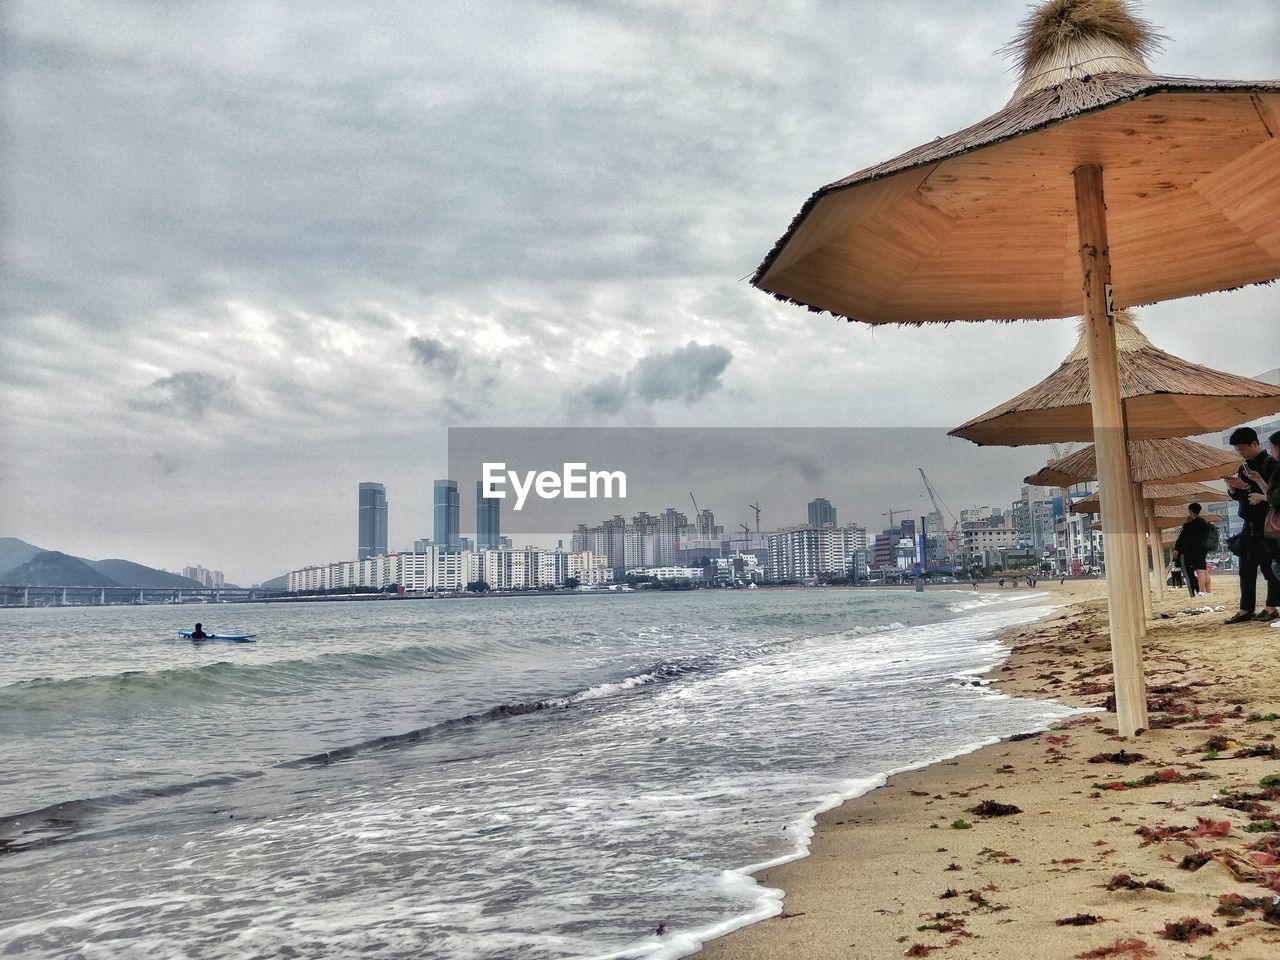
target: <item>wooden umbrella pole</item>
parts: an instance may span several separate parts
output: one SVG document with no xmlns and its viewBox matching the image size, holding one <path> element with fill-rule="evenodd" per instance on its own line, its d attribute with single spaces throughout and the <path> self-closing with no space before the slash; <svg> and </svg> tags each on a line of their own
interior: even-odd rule
<svg viewBox="0 0 1280 960">
<path fill-rule="evenodd" d="M 1086 163 L 1073 171 L 1085 312 L 1085 326 L 1098 479 L 1100 488 L 1117 720 L 1120 733 L 1128 737 L 1147 727 L 1146 697 L 1139 626 L 1142 620 L 1141 583 L 1137 566 L 1136 529 L 1129 492 L 1132 476 L 1124 427 L 1113 311 L 1111 307 L 1111 278 L 1101 166 Z"/>
<path fill-rule="evenodd" d="M 1166 596 L 1165 570 L 1167 565 L 1165 558 L 1161 532 L 1156 522 L 1155 507 L 1154 503 L 1146 500 L 1146 523 L 1155 566 L 1157 596 L 1163 601 Z"/>
<path fill-rule="evenodd" d="M 1070 515 L 1070 495 L 1068 487 L 1061 487 L 1062 513 L 1064 525 L 1064 535 L 1066 555 L 1066 563 L 1061 571 L 1065 574 L 1070 574 L 1074 552 L 1071 534 Z"/>
<path fill-rule="evenodd" d="M 1137 483 L 1130 484 L 1133 521 L 1134 541 L 1138 551 L 1137 555 L 1141 577 L 1143 617 L 1140 636 L 1145 637 L 1147 633 L 1147 625 L 1154 616 L 1152 596 L 1152 587 L 1148 567 L 1148 555 L 1145 510 L 1141 492 L 1141 485 Z"/>
</svg>

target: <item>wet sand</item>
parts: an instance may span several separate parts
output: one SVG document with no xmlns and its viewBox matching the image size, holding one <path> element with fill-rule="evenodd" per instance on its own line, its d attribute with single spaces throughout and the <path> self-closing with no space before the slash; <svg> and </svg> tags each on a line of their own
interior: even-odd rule
<svg viewBox="0 0 1280 960">
<path fill-rule="evenodd" d="M 892 778 L 886 786 L 820 816 L 809 858 L 759 873 L 760 882 L 785 890 L 782 914 L 707 944 L 699 956 L 720 960 L 790 960 L 913 956 L 1053 960 L 1060 957 L 1280 959 L 1280 744 L 1280 631 L 1258 623 L 1229 627 L 1221 623 L 1236 607 L 1239 586 L 1233 576 L 1218 575 L 1208 604 L 1226 606 L 1224 612 L 1156 620 L 1146 643 L 1151 730 L 1129 740 L 1115 734 L 1113 713 L 1079 715 L 1046 733 L 993 745 L 962 758 Z M 1038 587 L 1068 605 L 1052 618 L 1007 634 L 1013 656 L 991 675 L 1009 694 L 1049 698 L 1077 706 L 1103 707 L 1110 692 L 1110 663 L 1102 583 L 1042 581 Z M 1171 615 L 1192 605 L 1185 591 L 1170 591 L 1154 610 Z M 1019 812 L 980 807 L 987 800 Z"/>
</svg>

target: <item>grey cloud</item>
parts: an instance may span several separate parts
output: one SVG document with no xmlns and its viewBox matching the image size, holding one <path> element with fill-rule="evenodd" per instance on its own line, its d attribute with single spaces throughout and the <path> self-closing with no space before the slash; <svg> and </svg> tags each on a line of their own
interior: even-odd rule
<svg viewBox="0 0 1280 960">
<path fill-rule="evenodd" d="M 611 415 L 621 412 L 625 406 L 628 398 L 628 388 L 623 379 L 617 376 L 612 376 L 585 386 L 578 392 L 578 397 L 589 409 L 602 414 Z"/>
<path fill-rule="evenodd" d="M 816 483 L 826 478 L 827 472 L 821 464 L 811 457 L 793 454 L 775 458 L 775 466 L 794 472 L 807 482 Z"/>
<path fill-rule="evenodd" d="M 597 414 L 611 415 L 622 412 L 632 400 L 645 404 L 676 400 L 688 403 L 696 402 L 721 387 L 720 376 L 734 357 L 730 350 L 718 345 L 705 345 L 691 341 L 684 346 L 667 352 L 652 352 L 643 356 L 626 375 L 615 375 L 590 383 L 579 389 L 571 399 L 571 405 L 581 403 Z"/>
<path fill-rule="evenodd" d="M 134 402 L 135 408 L 149 411 L 170 413 L 193 418 L 202 418 L 219 402 L 229 398 L 233 381 L 233 377 L 221 377 L 198 371 L 180 371 L 152 382 Z"/>
<path fill-rule="evenodd" d="M 415 362 L 432 370 L 450 381 L 456 379 L 461 369 L 460 353 L 457 349 L 450 347 L 437 338 L 413 336 L 409 339 L 408 344 Z"/>
<path fill-rule="evenodd" d="M 692 402 L 697 401 L 720 386 L 720 376 L 732 359 L 732 353 L 726 348 L 716 345 L 705 346 L 691 341 L 683 347 L 665 354 L 650 354 L 642 358 L 628 376 L 633 391 L 641 399 L 649 402 L 676 399 Z"/>
</svg>

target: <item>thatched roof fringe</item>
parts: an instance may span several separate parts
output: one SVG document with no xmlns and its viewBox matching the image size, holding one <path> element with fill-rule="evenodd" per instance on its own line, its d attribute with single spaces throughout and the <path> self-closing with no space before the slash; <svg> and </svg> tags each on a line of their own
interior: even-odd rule
<svg viewBox="0 0 1280 960">
<path fill-rule="evenodd" d="M 913 321 L 905 320 L 875 325 L 886 326 L 913 327 L 928 324 L 976 323 L 983 322 L 1008 323 L 1035 322 L 1064 318 L 1032 317 L 1015 317 L 993 318 L 963 318 L 941 321 Z M 803 307 L 811 313 L 826 314 L 834 320 L 843 320 L 849 323 L 871 323 L 861 318 L 825 309 L 774 291 L 758 287 L 755 277 L 750 282 L 767 295 L 780 302 L 793 306 Z M 1276 278 L 1224 288 L 1222 291 L 1213 291 L 1193 295 L 1198 297 L 1220 292 L 1228 292 L 1258 286 L 1269 286 L 1277 282 Z M 1132 305 L 1136 307 L 1149 306 L 1159 301 L 1153 301 L 1148 303 Z"/>
</svg>

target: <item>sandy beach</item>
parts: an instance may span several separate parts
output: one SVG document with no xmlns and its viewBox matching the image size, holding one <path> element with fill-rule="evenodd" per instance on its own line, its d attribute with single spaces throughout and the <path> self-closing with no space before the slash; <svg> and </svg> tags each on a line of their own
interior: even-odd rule
<svg viewBox="0 0 1280 960">
<path fill-rule="evenodd" d="M 1222 625 L 1239 600 L 1237 579 L 1229 574 L 1214 577 L 1214 595 L 1201 605 L 1226 606 L 1223 612 L 1156 620 L 1145 645 L 1152 729 L 1135 738 L 1117 737 L 1112 713 L 1082 714 L 1048 732 L 987 747 L 965 757 L 892 778 L 886 786 L 820 816 L 809 857 L 759 874 L 762 883 L 785 891 L 782 914 L 707 944 L 701 955 L 718 960 L 931 956 L 937 958 L 1276 958 L 1280 952 L 1280 755 L 1275 733 L 1280 732 L 1280 632 L 1262 624 Z M 1055 616 L 1007 635 L 1012 657 L 991 675 L 1004 691 L 1086 707 L 1104 707 L 1110 690 L 1110 664 L 1103 582 L 1041 583 L 1063 607 Z M 1185 591 L 1170 591 L 1155 613 L 1174 615 L 1192 605 Z"/>
</svg>

